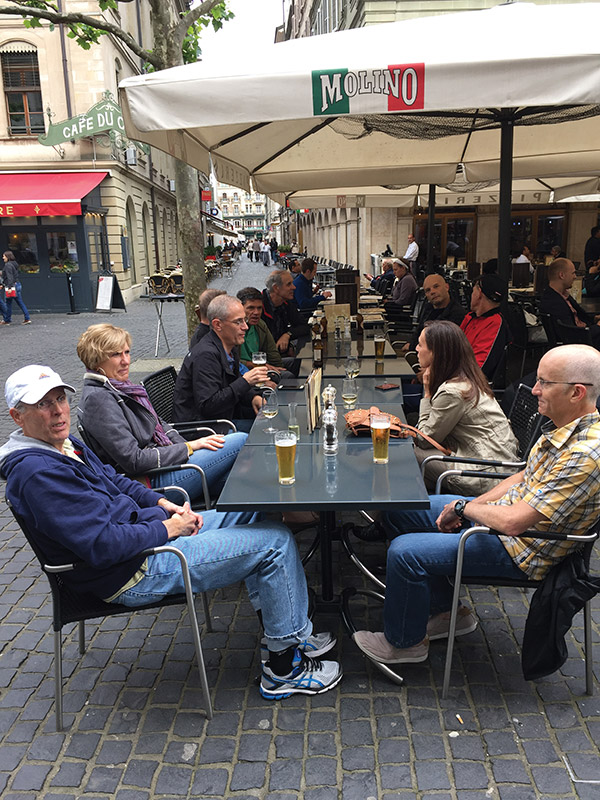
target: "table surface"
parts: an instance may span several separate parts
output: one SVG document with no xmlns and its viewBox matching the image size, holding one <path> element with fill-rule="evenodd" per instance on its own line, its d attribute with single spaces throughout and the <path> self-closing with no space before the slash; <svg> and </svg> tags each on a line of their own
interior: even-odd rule
<svg viewBox="0 0 600 800">
<path fill-rule="evenodd" d="M 325 346 L 324 353 L 328 359 L 341 358 L 345 358 L 352 356 L 363 358 L 375 358 L 375 350 L 374 339 L 361 337 L 348 340 L 335 340 L 331 333 L 324 342 Z M 312 358 L 312 341 L 306 341 L 297 352 L 297 357 L 301 359 L 306 358 Z M 388 339 L 386 339 L 384 345 L 384 358 L 396 358 L 396 353 Z"/>
<path fill-rule="evenodd" d="M 255 419 L 245 444 L 251 446 L 273 444 L 274 434 L 265 432 L 265 428 L 272 427 L 278 430 L 287 430 L 289 419 L 289 405 L 280 405 L 277 417 L 268 420 L 260 415 Z M 297 446 L 315 445 L 321 440 L 321 430 L 317 429 L 309 434 L 307 427 L 307 405 L 298 405 L 296 412 L 296 417 L 300 430 L 300 439 Z M 346 429 L 343 407 L 338 406 L 337 432 L 340 448 L 344 442 L 350 445 L 360 444 L 371 441 L 368 436 L 356 436 Z M 377 405 L 382 412 L 396 415 L 402 422 L 406 421 L 402 405 L 390 402 L 379 402 Z M 369 408 L 371 403 L 357 403 L 355 408 Z M 394 446 L 404 440 L 392 437 L 389 442 Z"/>
<path fill-rule="evenodd" d="M 414 372 L 404 357 L 395 359 L 386 358 L 383 363 L 376 363 L 374 359 L 364 358 L 360 359 L 360 372 L 358 377 L 375 377 L 381 380 L 377 382 L 399 382 L 395 379 L 403 377 L 414 378 Z M 325 358 L 323 368 L 323 381 L 337 377 L 345 378 L 345 358 Z M 313 368 L 312 356 L 300 360 L 300 376 L 308 376 Z"/>
<path fill-rule="evenodd" d="M 328 511 L 357 509 L 408 508 L 429 508 L 429 500 L 410 441 L 403 440 L 389 448 L 389 464 L 373 464 L 371 441 L 367 439 L 353 442 L 341 442 L 336 456 L 325 456 L 320 444 L 309 447 L 296 447 L 296 481 L 292 486 L 279 485 L 275 445 L 244 446 L 232 468 L 217 503 L 218 511 L 248 510 L 275 511 L 287 509 Z"/>
<path fill-rule="evenodd" d="M 357 407 L 369 407 L 373 405 L 379 406 L 383 404 L 401 404 L 403 400 L 402 386 L 399 380 L 390 381 L 398 387 L 384 391 L 375 387 L 383 382 L 380 378 L 364 376 L 359 374 L 357 378 L 358 396 Z M 296 389 L 278 390 L 279 401 L 281 405 L 295 402 L 299 405 L 306 405 L 305 391 Z M 330 383 L 337 390 L 336 399 L 336 405 L 343 406 L 342 389 L 343 377 L 329 377 L 325 376 L 322 381 L 322 389 Z M 297 379 L 294 384 L 301 384 L 303 380 Z"/>
</svg>

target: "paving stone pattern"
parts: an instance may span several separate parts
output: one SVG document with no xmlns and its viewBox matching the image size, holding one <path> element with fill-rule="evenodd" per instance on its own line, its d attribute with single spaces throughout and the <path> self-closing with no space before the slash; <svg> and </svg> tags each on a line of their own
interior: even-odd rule
<svg viewBox="0 0 600 800">
<path fill-rule="evenodd" d="M 570 658 L 561 672 L 536 684 L 523 682 L 518 653 L 528 605 L 520 592 L 482 588 L 470 592 L 482 625 L 457 645 L 449 700 L 440 699 L 445 643 L 433 642 L 429 662 L 403 668 L 404 687 L 394 686 L 353 647 L 337 614 L 318 616 L 317 628 L 334 630 L 340 639 L 336 653 L 344 664 L 345 678 L 334 691 L 312 698 L 297 696 L 276 704 L 261 699 L 256 684 L 260 668 L 258 623 L 241 586 L 216 591 L 210 600 L 214 631 L 203 639 L 216 717 L 209 723 L 205 717 L 186 613 L 176 607 L 87 623 L 87 653 L 79 658 L 74 625 L 63 637 L 65 731 L 56 733 L 53 708 L 53 643 L 47 582 L 5 505 L 0 508 L 0 795 L 6 800 L 87 800 L 215 797 L 318 800 L 527 800 L 535 798 L 575 798 L 600 800 L 600 696 L 585 697 L 581 618 L 569 639 Z M 0 331 L 2 351 L 1 383 L 14 368 L 30 363 L 50 364 L 78 388 L 84 371 L 74 354 L 77 337 L 91 323 L 108 320 L 128 328 L 133 335 L 133 360 L 153 364 L 157 314 L 146 299 L 131 304 L 126 314 L 34 315 L 32 326 L 13 325 Z M 172 349 L 168 357 L 162 342 L 160 355 L 178 364 L 186 349 L 183 307 L 166 303 L 163 316 Z M 249 283 L 262 289 L 268 270 L 243 258 L 232 278 L 219 281 L 232 292 Z M 336 549 L 334 571 L 340 586 L 362 583 L 343 552 Z M 380 627 L 380 605 L 356 601 L 354 611 L 359 626 Z M 373 565 L 383 558 L 380 545 L 363 545 L 362 553 Z M 13 428 L 4 407 L 0 412 L 0 435 L 3 441 Z M 307 568 L 309 583 L 318 588 L 318 557 Z M 598 603 L 594 615 L 595 656 L 598 663 Z M 300 548 L 308 547 L 311 535 L 301 535 Z"/>
</svg>

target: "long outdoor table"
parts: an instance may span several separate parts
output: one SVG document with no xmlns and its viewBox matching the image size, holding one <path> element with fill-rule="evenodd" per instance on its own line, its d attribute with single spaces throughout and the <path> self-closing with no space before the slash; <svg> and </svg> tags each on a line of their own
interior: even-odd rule
<svg viewBox="0 0 600 800">
<path fill-rule="evenodd" d="M 374 340 L 371 338 L 354 338 L 350 340 L 335 340 L 332 335 L 328 335 L 328 337 L 325 341 L 324 356 L 329 359 L 353 357 L 366 358 L 375 358 L 375 353 Z M 301 359 L 308 358 L 312 358 L 312 342 L 308 341 L 298 350 L 297 357 Z M 396 358 L 396 354 L 390 342 L 386 339 L 384 345 L 384 358 Z"/>
<path fill-rule="evenodd" d="M 289 405 L 280 405 L 277 417 L 268 420 L 259 415 L 254 421 L 245 444 L 249 446 L 273 444 L 274 434 L 265 432 L 265 428 L 269 426 L 279 430 L 288 430 L 289 415 Z M 314 445 L 318 443 L 322 431 L 318 428 L 309 434 L 307 428 L 307 405 L 298 405 L 296 412 L 296 417 L 300 430 L 299 446 Z M 361 444 L 371 439 L 363 436 L 358 437 L 347 430 L 344 415 L 345 411 L 342 406 L 338 406 L 337 432 L 341 448 L 342 442 L 350 445 Z M 399 418 L 402 422 L 406 421 L 402 405 L 398 403 L 382 402 L 377 404 L 381 412 L 393 414 Z M 373 404 L 357 402 L 355 408 L 368 408 Z M 389 443 L 393 446 L 402 440 L 395 438 L 391 438 Z"/>
<path fill-rule="evenodd" d="M 275 445 L 244 446 L 233 466 L 217 503 L 217 509 L 221 511 L 251 511 L 315 510 L 319 512 L 319 531 L 321 558 L 321 595 L 322 605 L 335 603 L 333 588 L 332 542 L 335 529 L 335 512 L 341 510 L 362 510 L 374 512 L 383 509 L 429 508 L 429 500 L 410 441 L 405 440 L 389 448 L 389 462 L 386 466 L 373 464 L 371 441 L 367 439 L 360 441 L 342 441 L 336 456 L 325 456 L 320 443 L 309 447 L 297 447 L 295 472 L 296 480 L 292 486 L 279 485 Z"/>
<path fill-rule="evenodd" d="M 402 386 L 400 380 L 390 381 L 396 384 L 397 388 L 385 390 L 375 388 L 384 382 L 379 378 L 360 375 L 357 377 L 358 395 L 357 407 L 369 407 L 373 405 L 383 408 L 384 404 L 402 404 L 403 400 Z M 280 404 L 295 402 L 299 405 L 306 405 L 305 389 L 280 389 L 278 392 Z M 336 405 L 343 406 L 342 391 L 343 377 L 331 377 L 325 376 L 322 381 L 322 389 L 330 384 L 337 390 L 336 399 Z M 294 385 L 302 385 L 302 380 L 288 381 Z"/>
<path fill-rule="evenodd" d="M 360 377 L 380 377 L 382 383 L 389 382 L 397 382 L 396 378 L 414 378 L 414 372 L 404 357 L 394 359 L 388 358 L 382 363 L 375 362 L 373 358 L 360 358 Z M 325 358 L 323 365 L 323 380 L 335 377 L 345 377 L 345 358 Z M 312 357 L 301 359 L 299 375 L 305 377 L 309 375 L 313 368 Z"/>
</svg>

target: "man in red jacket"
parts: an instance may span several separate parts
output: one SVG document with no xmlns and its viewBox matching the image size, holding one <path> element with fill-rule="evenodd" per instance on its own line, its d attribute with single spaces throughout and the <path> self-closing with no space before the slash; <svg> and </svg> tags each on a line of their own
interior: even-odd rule
<svg viewBox="0 0 600 800">
<path fill-rule="evenodd" d="M 508 288 L 506 281 L 496 274 L 483 274 L 477 278 L 474 284 L 471 299 L 471 310 L 465 317 L 460 326 L 472 346 L 477 362 L 488 379 L 492 379 L 493 375 L 501 360 L 506 346 L 511 340 L 509 328 L 500 312 L 500 304 L 506 299 Z"/>
</svg>

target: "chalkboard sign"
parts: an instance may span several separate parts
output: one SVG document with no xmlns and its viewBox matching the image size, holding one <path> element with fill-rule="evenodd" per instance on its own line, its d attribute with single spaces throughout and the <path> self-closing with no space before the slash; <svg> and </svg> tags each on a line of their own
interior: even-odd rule
<svg viewBox="0 0 600 800">
<path fill-rule="evenodd" d="M 115 275 L 99 275 L 98 280 L 96 306 L 95 311 L 110 311 L 114 308 L 119 308 L 126 311 L 126 307 L 121 292 L 117 279 Z"/>
</svg>

